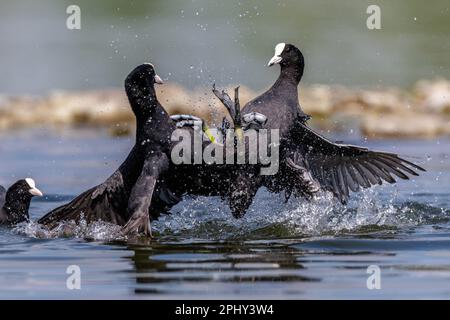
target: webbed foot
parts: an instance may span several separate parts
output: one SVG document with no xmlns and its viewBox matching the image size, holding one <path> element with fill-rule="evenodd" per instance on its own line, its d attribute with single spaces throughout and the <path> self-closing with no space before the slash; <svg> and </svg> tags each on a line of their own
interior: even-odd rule
<svg viewBox="0 0 450 320">
<path fill-rule="evenodd" d="M 244 130 L 253 129 L 257 130 L 262 129 L 267 122 L 267 117 L 264 115 L 260 113 L 256 112 L 249 112 L 251 113 L 244 114 L 243 117 L 243 128 Z"/>
<path fill-rule="evenodd" d="M 233 122 L 234 129 L 241 129 L 245 130 L 250 129 L 261 129 L 265 125 L 267 121 L 267 117 L 260 113 L 255 112 L 251 112 L 241 116 L 241 110 L 239 98 L 239 87 L 234 88 L 234 103 L 228 94 L 224 90 L 220 91 L 216 89 L 215 84 L 213 86 L 213 92 L 216 96 L 222 103 L 226 107 Z"/>
<path fill-rule="evenodd" d="M 234 103 L 231 99 L 227 92 L 223 90 L 221 92 L 216 89 L 215 84 L 213 86 L 213 92 L 226 108 L 233 122 L 234 126 L 235 129 L 240 128 L 241 128 L 242 124 L 242 120 L 240 107 L 239 96 L 239 87 L 234 88 L 235 92 Z"/>
<path fill-rule="evenodd" d="M 206 138 L 212 142 L 216 142 L 216 139 L 212 133 L 204 120 L 196 116 L 187 114 L 176 114 L 169 117 L 175 122 L 177 128 L 190 127 L 192 127 L 195 131 L 200 132 L 200 131 L 204 134 Z"/>
<path fill-rule="evenodd" d="M 198 130 L 202 129 L 204 121 L 200 118 L 196 116 L 188 114 L 174 114 L 176 115 L 171 115 L 170 117 L 175 123 L 178 128 L 187 127 L 192 127 L 196 130 Z"/>
<path fill-rule="evenodd" d="M 147 237 L 152 238 L 151 226 L 150 219 L 148 215 L 144 215 L 146 216 L 133 217 L 133 215 L 128 222 L 122 227 L 122 233 L 125 235 L 130 236 L 139 235 L 143 235 Z"/>
</svg>

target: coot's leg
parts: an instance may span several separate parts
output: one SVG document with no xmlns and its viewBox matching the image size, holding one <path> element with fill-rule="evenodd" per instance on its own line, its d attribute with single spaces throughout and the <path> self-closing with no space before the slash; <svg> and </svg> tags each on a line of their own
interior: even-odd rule
<svg viewBox="0 0 450 320">
<path fill-rule="evenodd" d="M 215 84 L 213 84 L 213 90 L 212 90 L 215 95 L 222 103 L 226 108 L 228 111 L 230 115 L 234 122 L 236 115 L 235 105 L 227 93 L 223 90 L 221 92 L 216 89 Z"/>
<path fill-rule="evenodd" d="M 234 128 L 239 139 L 243 138 L 242 129 L 242 122 L 240 106 L 239 97 L 239 87 L 234 88 L 235 97 L 233 102 L 227 93 L 223 89 L 220 93 L 213 84 L 213 92 L 216 96 L 222 103 L 226 107 L 233 122 Z"/>
<path fill-rule="evenodd" d="M 235 92 L 234 103 L 231 99 L 228 94 L 224 91 L 220 92 L 216 89 L 214 84 L 213 88 L 213 92 L 226 108 L 228 111 L 233 121 L 234 128 L 240 130 L 241 127 L 243 130 L 254 129 L 259 130 L 265 125 L 267 121 L 267 117 L 260 113 L 252 112 L 242 115 L 241 114 L 240 102 L 239 97 L 239 87 L 235 87 Z M 238 137 L 240 134 L 238 131 L 237 133 Z"/>
<path fill-rule="evenodd" d="M 174 121 L 175 121 L 176 125 L 178 128 L 189 127 L 193 127 L 193 129 L 199 131 L 200 129 L 211 142 L 216 142 L 216 139 L 212 134 L 208 126 L 204 120 L 196 116 L 187 114 L 176 114 L 169 117 Z"/>
</svg>

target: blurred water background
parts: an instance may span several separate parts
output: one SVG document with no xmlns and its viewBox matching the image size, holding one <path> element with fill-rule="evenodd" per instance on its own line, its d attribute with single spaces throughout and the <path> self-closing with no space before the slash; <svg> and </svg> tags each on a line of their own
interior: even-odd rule
<svg viewBox="0 0 450 320">
<path fill-rule="evenodd" d="M 79 0 L 75 1 L 21 0 L 0 3 L 0 71 L 0 92 L 11 94 L 43 94 L 56 89 L 86 89 L 122 86 L 122 80 L 133 67 L 144 61 L 153 61 L 162 77 L 190 88 L 210 84 L 215 81 L 220 85 L 239 83 L 258 90 L 273 82 L 274 74 L 265 66 L 276 43 L 289 42 L 296 44 L 305 53 L 307 68 L 304 80 L 309 83 L 325 83 L 358 86 L 396 85 L 407 87 L 418 80 L 450 75 L 450 6 L 447 0 L 436 0 L 431 4 L 421 1 L 359 1 L 292 0 L 224 1 L 190 0 L 153 1 L 123 0 L 97 1 Z M 66 7 L 75 3 L 81 7 L 81 30 L 67 30 L 66 25 Z M 381 30 L 369 30 L 366 26 L 366 9 L 372 3 L 381 7 Z"/>
</svg>

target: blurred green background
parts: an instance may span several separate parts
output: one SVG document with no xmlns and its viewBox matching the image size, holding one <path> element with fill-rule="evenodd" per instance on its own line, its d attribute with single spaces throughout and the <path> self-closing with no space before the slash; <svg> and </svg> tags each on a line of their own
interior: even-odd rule
<svg viewBox="0 0 450 320">
<path fill-rule="evenodd" d="M 450 76 L 450 0 L 422 1 L 372 1 L 356 0 L 334 1 L 315 0 L 299 1 L 290 0 L 226 1 L 197 0 L 133 1 L 116 0 L 102 1 L 78 0 L 74 1 L 19 0 L 12 2 L 1 1 L 0 6 L 0 93 L 15 94 L 44 94 L 55 89 L 89 89 L 121 86 L 124 78 L 131 68 L 144 61 L 151 61 L 156 65 L 158 73 L 164 78 L 191 88 L 201 85 L 239 83 L 258 90 L 272 83 L 277 74 L 265 67 L 277 42 L 290 42 L 299 46 L 306 56 L 306 82 L 365 86 L 399 85 L 406 88 L 417 80 Z M 366 26 L 366 9 L 371 3 L 381 6 L 382 30 L 368 30 Z M 72 4 L 81 6 L 81 30 L 67 30 L 66 25 L 66 7 Z"/>
</svg>

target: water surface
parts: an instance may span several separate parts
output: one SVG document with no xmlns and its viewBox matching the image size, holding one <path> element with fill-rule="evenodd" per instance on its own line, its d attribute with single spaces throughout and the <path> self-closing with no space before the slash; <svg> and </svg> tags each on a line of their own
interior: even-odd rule
<svg viewBox="0 0 450 320">
<path fill-rule="evenodd" d="M 152 224 L 157 239 L 151 242 L 124 241 L 118 238 L 117 228 L 106 224 L 81 225 L 71 237 L 50 238 L 34 224 L 23 225 L 14 229 L 0 228 L 0 298 L 72 298 L 121 298 L 134 299 L 175 298 L 185 299 L 204 298 L 274 298 L 278 299 L 317 298 L 359 299 L 364 298 L 450 298 L 450 167 L 449 160 L 450 140 L 410 141 L 362 141 L 353 135 L 347 142 L 363 144 L 373 148 L 397 152 L 423 165 L 428 171 L 420 177 L 394 186 L 378 187 L 359 195 L 345 208 L 324 196 L 309 204 L 299 199 L 284 203 L 282 196 L 269 194 L 262 189 L 246 216 L 240 220 L 233 219 L 226 204 L 215 198 L 187 199 L 173 209 L 171 213 Z M 7 186 L 19 177 L 32 176 L 46 194 L 46 198 L 34 199 L 31 206 L 31 216 L 35 220 L 49 210 L 69 200 L 82 191 L 104 180 L 122 161 L 132 146 L 132 138 L 111 138 L 102 130 L 36 130 L 2 133 L 0 140 L 0 183 Z M 82 290 L 67 290 L 66 285 L 66 267 L 78 264 L 82 273 Z M 366 285 L 368 265 L 378 265 L 381 269 L 381 290 L 368 290 Z"/>
</svg>

